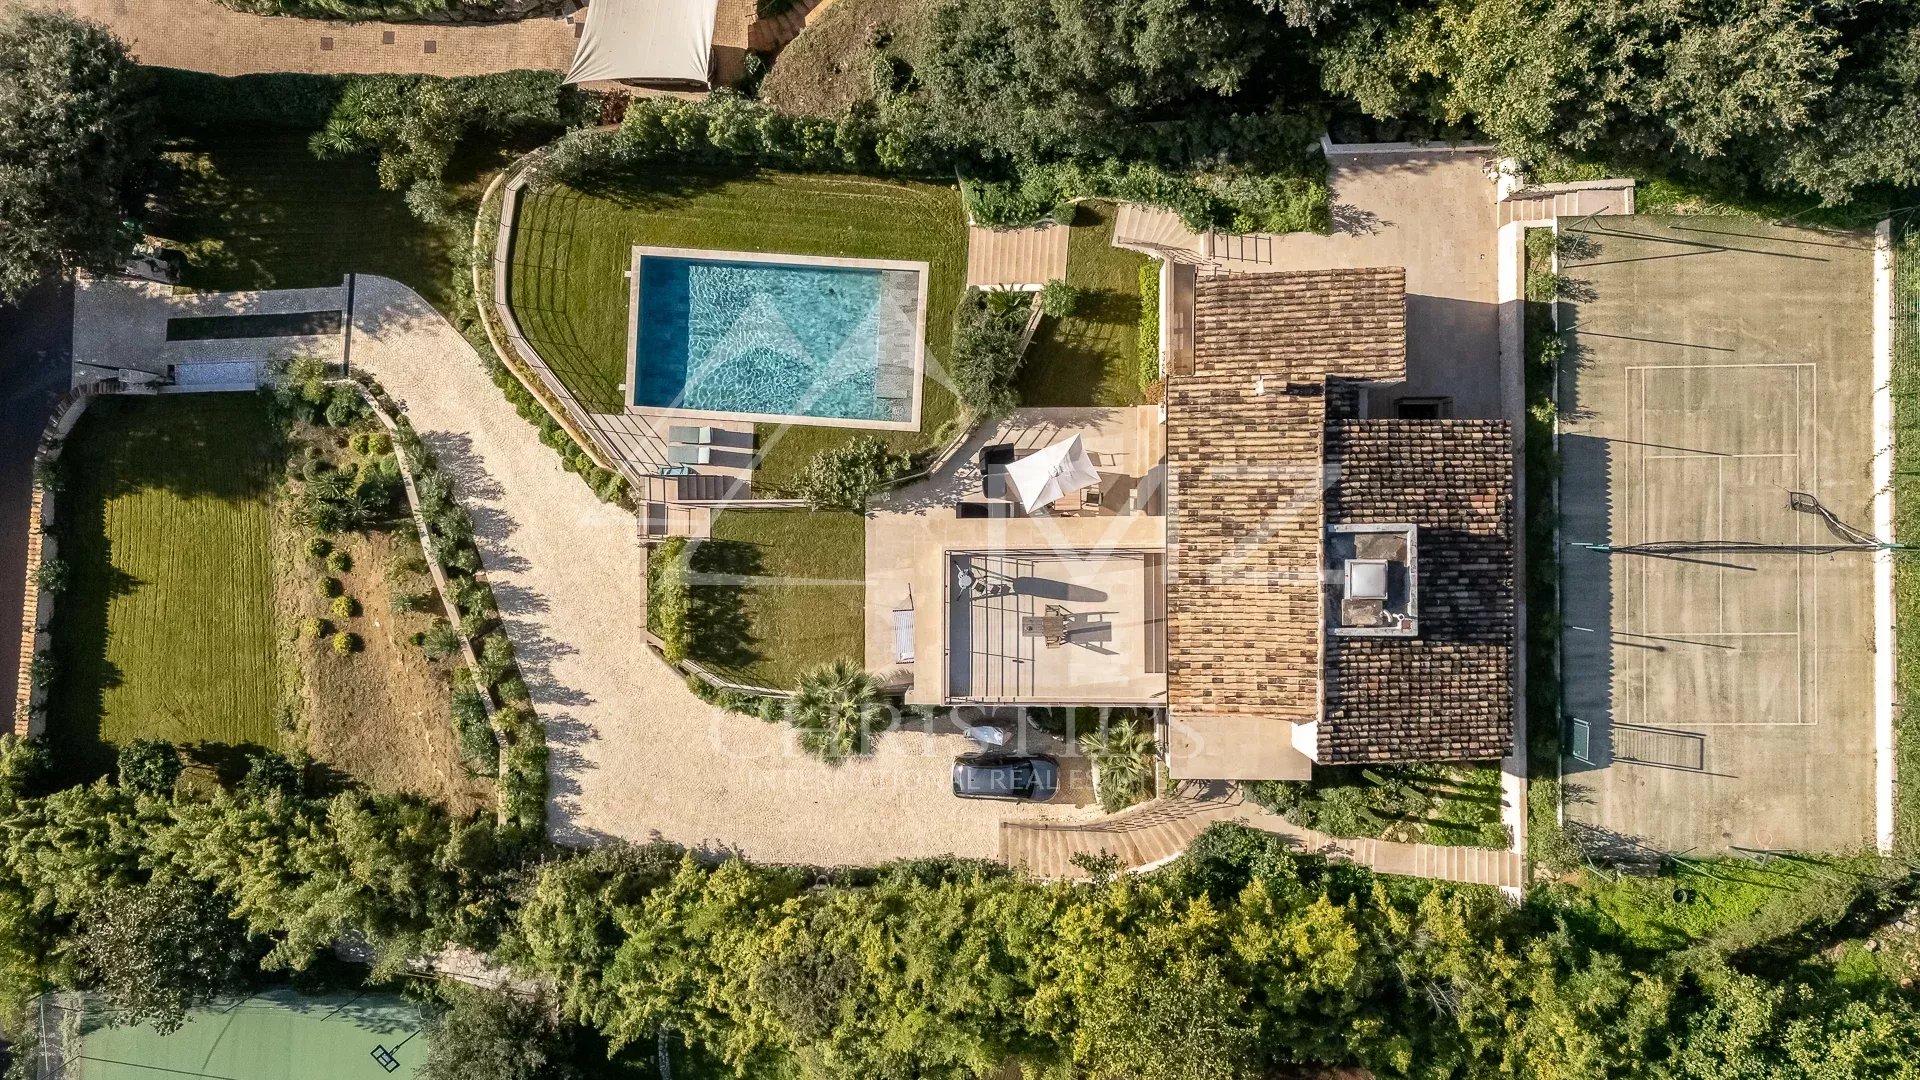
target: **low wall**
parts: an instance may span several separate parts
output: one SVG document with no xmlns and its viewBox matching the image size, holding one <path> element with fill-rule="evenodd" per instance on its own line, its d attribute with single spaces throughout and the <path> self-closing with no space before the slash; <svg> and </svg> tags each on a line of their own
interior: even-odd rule
<svg viewBox="0 0 1920 1080">
<path fill-rule="evenodd" d="M 55 608 L 54 594 L 40 587 L 38 579 L 42 566 L 58 557 L 56 542 L 50 531 L 54 524 L 56 493 L 43 483 L 42 474 L 59 460 L 63 443 L 94 397 L 121 390 L 117 381 L 108 380 L 70 389 L 56 405 L 36 452 L 28 530 L 28 538 L 15 700 L 11 716 L 11 732 L 18 736 L 41 735 L 45 728 L 46 687 L 36 685 L 32 674 L 37 660 L 48 655 L 51 644 L 50 626 Z"/>
</svg>

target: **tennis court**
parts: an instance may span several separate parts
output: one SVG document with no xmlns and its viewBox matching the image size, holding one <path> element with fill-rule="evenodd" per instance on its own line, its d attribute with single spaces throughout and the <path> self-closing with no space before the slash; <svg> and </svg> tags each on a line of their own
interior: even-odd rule
<svg viewBox="0 0 1920 1080">
<path fill-rule="evenodd" d="M 49 1003 L 42 1015 L 43 1057 L 40 1080 L 410 1080 L 427 1051 L 421 1016 L 413 1006 L 396 997 L 345 993 L 315 996 L 279 989 L 192 1012 L 186 1025 L 164 1036 L 147 1025 L 109 1027 L 110 1017 L 65 994 L 65 1005 Z"/>
<path fill-rule="evenodd" d="M 1571 282 L 1561 312 L 1568 348 L 1561 365 L 1562 520 L 1568 818 L 1607 838 L 1678 851 L 1736 848 L 1849 850 L 1871 843 L 1873 821 L 1872 556 L 1864 551 L 1787 551 L 1838 545 L 1825 519 L 1789 508 L 1790 493 L 1808 492 L 1846 523 L 1871 525 L 1871 237 L 1778 228 L 1728 218 L 1593 218 L 1567 231 L 1561 271 Z"/>
</svg>

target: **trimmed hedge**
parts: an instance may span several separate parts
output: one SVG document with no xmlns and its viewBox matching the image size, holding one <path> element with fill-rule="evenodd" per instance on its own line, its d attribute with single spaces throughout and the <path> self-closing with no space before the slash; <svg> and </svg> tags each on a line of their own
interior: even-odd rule
<svg viewBox="0 0 1920 1080">
<path fill-rule="evenodd" d="M 690 632 L 689 621 L 691 606 L 687 538 L 675 536 L 666 538 L 649 556 L 649 629 L 661 639 L 663 652 L 668 662 L 677 665 L 686 659 Z"/>
<path fill-rule="evenodd" d="M 1139 267 L 1139 300 L 1141 313 L 1138 332 L 1137 349 L 1139 383 L 1143 390 L 1149 390 L 1163 378 L 1159 367 L 1160 309 L 1160 281 L 1161 263 L 1154 259 Z"/>
</svg>

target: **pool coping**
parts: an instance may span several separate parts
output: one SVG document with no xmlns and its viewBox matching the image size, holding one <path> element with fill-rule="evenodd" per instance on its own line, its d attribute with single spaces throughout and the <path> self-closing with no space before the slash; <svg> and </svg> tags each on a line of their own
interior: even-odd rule
<svg viewBox="0 0 1920 1080">
<path fill-rule="evenodd" d="M 634 245 L 630 251 L 629 286 L 626 381 L 621 390 L 626 412 L 660 417 L 896 431 L 918 431 L 920 427 L 925 366 L 926 332 L 930 263 L 922 261 L 849 258 L 781 253 Z M 917 316 L 914 329 L 909 420 L 887 421 L 788 414 L 693 409 L 635 404 L 632 400 L 637 387 L 638 317 L 640 309 L 641 259 L 650 256 L 710 261 L 745 262 L 915 272 L 917 283 Z"/>
</svg>

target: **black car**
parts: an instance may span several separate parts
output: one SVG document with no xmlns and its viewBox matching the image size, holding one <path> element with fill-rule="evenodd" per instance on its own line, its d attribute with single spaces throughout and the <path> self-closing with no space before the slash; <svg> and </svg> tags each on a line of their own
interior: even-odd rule
<svg viewBox="0 0 1920 1080">
<path fill-rule="evenodd" d="M 954 796 L 964 798 L 1043 802 L 1052 798 L 1059 786 L 1059 770 L 1056 762 L 1047 757 L 998 754 L 968 754 L 955 759 L 952 776 Z"/>
</svg>

